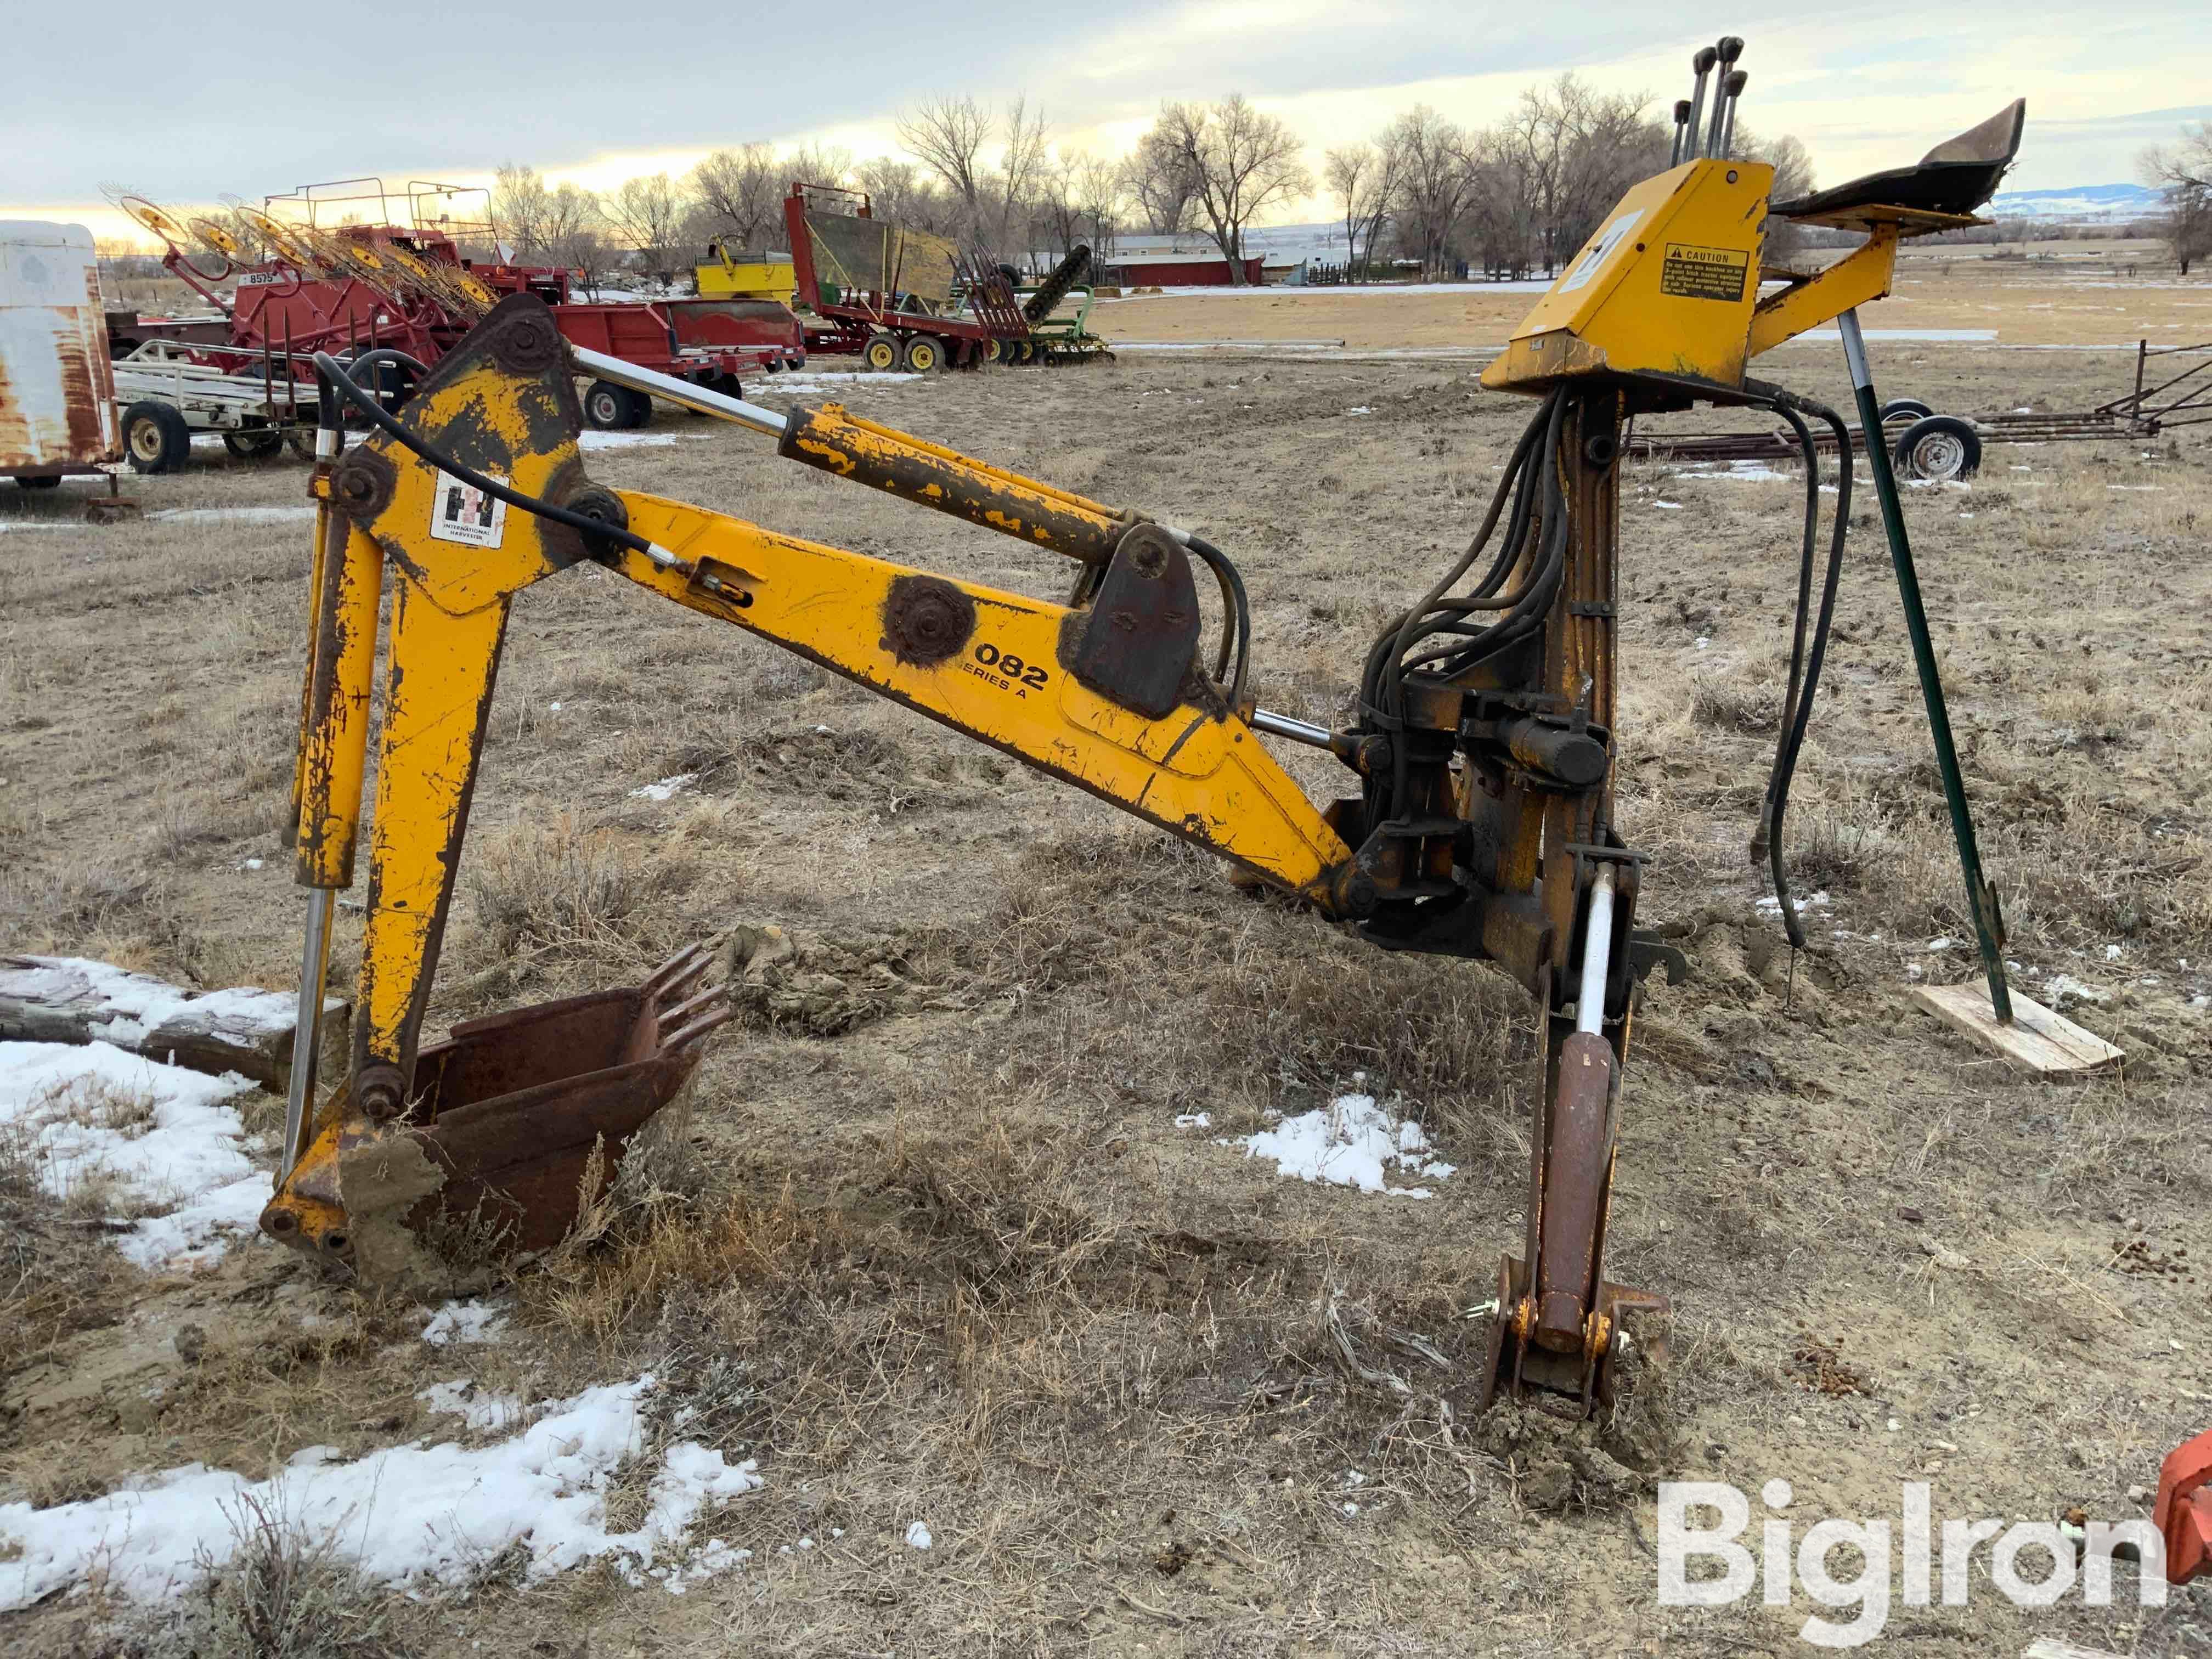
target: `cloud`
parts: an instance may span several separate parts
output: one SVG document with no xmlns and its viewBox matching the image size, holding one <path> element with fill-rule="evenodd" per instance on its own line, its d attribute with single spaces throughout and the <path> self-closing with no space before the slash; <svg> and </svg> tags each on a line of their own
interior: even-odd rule
<svg viewBox="0 0 2212 1659">
<path fill-rule="evenodd" d="M 943 90 L 1041 97 L 1063 145 L 1118 150 L 1148 122 L 1160 101 L 1245 92 L 1321 149 L 1370 134 L 1418 100 L 1477 125 L 1502 114 L 1521 87 L 1571 69 L 1606 88 L 1647 91 L 1662 106 L 1686 88 L 1689 51 L 1741 19 L 1737 5 L 1592 0 L 1571 12 L 1451 0 L 1139 0 L 1109 9 L 1040 9 L 1035 0 L 974 0 L 960 10 L 957 51 L 918 52 L 914 30 L 873 27 L 857 15 L 676 0 L 632 17 L 595 0 L 544 0 L 526 12 L 392 0 L 364 37 L 359 12 L 313 7 L 286 15 L 281 58 L 210 30 L 201 13 L 139 8 L 118 33 L 50 3 L 10 27 L 15 72 L 0 118 L 0 203 L 91 204 L 106 182 L 181 204 L 283 191 L 307 179 L 369 173 L 477 181 L 509 159 L 603 184 L 627 171 L 679 168 L 710 147 L 760 138 L 787 143 L 830 134 L 865 155 L 893 148 L 895 111 Z M 2135 149 L 2159 136 L 2153 115 L 2111 113 L 2145 101 L 2146 64 L 2167 88 L 2212 84 L 2212 13 L 2160 0 L 2109 0 L 2088 17 L 2074 0 L 2013 0 L 1997 29 L 1986 15 L 1861 0 L 1838 0 L 1817 11 L 1759 26 L 1746 53 L 1747 124 L 1805 139 L 1826 180 L 1906 161 L 2024 93 L 2032 120 L 2015 185 L 2048 188 L 2128 177 Z M 118 75 L 118 53 L 163 73 Z"/>
</svg>

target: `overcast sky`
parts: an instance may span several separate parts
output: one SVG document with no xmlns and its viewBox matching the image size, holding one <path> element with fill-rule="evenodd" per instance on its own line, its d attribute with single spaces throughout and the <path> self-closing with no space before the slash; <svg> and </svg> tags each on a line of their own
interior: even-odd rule
<svg viewBox="0 0 2212 1659">
<path fill-rule="evenodd" d="M 1059 144 L 1103 155 L 1124 150 L 1165 99 L 1211 99 L 1237 89 L 1288 120 L 1320 155 L 1424 101 L 1469 125 L 1493 119 L 1523 85 L 1570 69 L 1601 87 L 1648 92 L 1661 109 L 1687 91 L 1689 52 L 1725 31 L 1747 35 L 1745 124 L 1763 135 L 1795 133 L 1809 146 L 1822 184 L 1909 161 L 2020 94 L 2028 98 L 2027 137 L 2008 189 L 2053 188 L 2132 179 L 2136 150 L 2212 110 L 2212 7 L 2201 0 L 2014 0 L 1996 8 L 1832 0 L 1784 23 L 1757 23 L 1745 7 L 1590 0 L 1572 8 L 1464 0 L 1141 0 L 1117 6 L 978 0 L 933 10 L 668 0 L 631 14 L 603 0 L 548 0 L 496 15 L 463 3 L 299 6 L 266 15 L 135 6 L 112 16 L 9 0 L 8 94 L 0 102 L 0 216 L 78 217 L 115 227 L 95 210 L 110 185 L 180 206 L 365 173 L 476 183 L 510 160 L 598 187 L 748 140 L 838 142 L 863 156 L 895 149 L 897 109 L 943 90 L 1041 100 Z M 1276 218 L 1328 218 L 1332 204 L 1316 197 Z"/>
</svg>

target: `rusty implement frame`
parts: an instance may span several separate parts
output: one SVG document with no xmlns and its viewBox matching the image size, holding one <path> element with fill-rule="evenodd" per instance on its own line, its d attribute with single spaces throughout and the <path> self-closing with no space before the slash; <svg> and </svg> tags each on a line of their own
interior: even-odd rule
<svg viewBox="0 0 2212 1659">
<path fill-rule="evenodd" d="M 2089 410 L 2051 412 L 2017 410 L 1964 416 L 1986 443 L 2035 444 L 2081 441 L 2142 441 L 2171 428 L 2212 422 L 2212 343 L 2155 349 L 2139 340 L 2133 390 Z M 1796 439 L 1786 427 L 1765 430 L 1722 433 L 1679 433 L 1632 429 L 1626 447 L 1633 459 L 1686 463 L 1794 459 L 1800 454 Z M 2176 357 L 2197 360 L 2151 385 L 2154 364 Z M 1824 454 L 1835 452 L 1834 436 L 1823 428 L 1814 430 L 1815 447 Z M 1853 432 L 1855 447 L 1863 448 L 1863 438 Z"/>
</svg>

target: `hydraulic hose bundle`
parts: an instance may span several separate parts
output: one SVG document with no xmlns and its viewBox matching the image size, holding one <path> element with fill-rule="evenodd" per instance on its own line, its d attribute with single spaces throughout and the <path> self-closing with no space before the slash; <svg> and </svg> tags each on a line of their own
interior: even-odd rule
<svg viewBox="0 0 2212 1659">
<path fill-rule="evenodd" d="M 1404 728 L 1406 678 L 1409 672 L 1445 682 L 1537 631 L 1549 612 L 1564 572 L 1569 527 L 1557 452 L 1568 400 L 1563 387 L 1550 393 L 1515 446 L 1487 510 L 1468 548 L 1413 607 L 1390 621 L 1370 647 L 1361 681 L 1360 706 L 1364 722 L 1376 732 L 1396 733 Z M 1393 769 L 1387 784 L 1369 777 L 1365 790 L 1368 821 L 1373 824 L 1396 817 L 1406 787 L 1407 759 L 1403 743 L 1392 744 Z M 1510 495 L 1504 535 L 1482 577 L 1465 594 L 1449 593 L 1481 557 Z M 1528 551 L 1532 537 L 1540 535 L 1524 578 L 1511 592 L 1500 592 Z"/>
</svg>

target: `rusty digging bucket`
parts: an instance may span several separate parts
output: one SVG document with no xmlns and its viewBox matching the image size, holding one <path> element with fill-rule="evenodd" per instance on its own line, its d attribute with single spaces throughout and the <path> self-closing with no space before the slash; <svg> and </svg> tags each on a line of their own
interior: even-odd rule
<svg viewBox="0 0 2212 1659">
<path fill-rule="evenodd" d="M 379 1124 L 354 1109 L 349 1085 L 334 1092 L 305 1152 L 261 1215 L 260 1227 L 271 1237 L 324 1263 L 348 1267 L 363 1282 L 434 1282 L 448 1278 L 456 1258 L 541 1250 L 557 1243 L 614 1177 L 631 1135 L 678 1095 L 699 1061 L 705 1037 L 734 1016 L 722 987 L 687 995 L 714 958 L 703 945 L 674 957 L 641 984 L 550 1002 L 454 1025 L 447 1040 L 421 1050 L 408 1109 L 399 1118 Z"/>
</svg>

